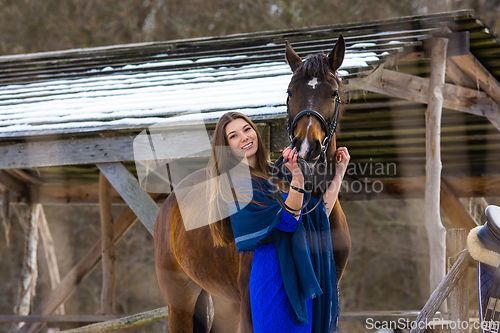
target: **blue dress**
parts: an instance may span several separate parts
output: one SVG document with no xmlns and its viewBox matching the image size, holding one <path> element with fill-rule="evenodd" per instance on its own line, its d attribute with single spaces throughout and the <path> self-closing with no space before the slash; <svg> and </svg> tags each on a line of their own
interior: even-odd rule
<svg viewBox="0 0 500 333">
<path fill-rule="evenodd" d="M 261 333 L 265 332 L 274 333 L 280 332 L 301 333 L 310 333 L 312 330 L 312 318 L 313 299 L 307 300 L 307 311 L 309 319 L 307 323 L 302 323 L 297 320 L 287 295 L 285 289 L 275 246 L 273 243 L 256 245 L 252 265 L 250 279 L 250 295 L 253 326 L 255 333 Z M 280 223 L 275 228 L 287 232 L 294 232 L 300 222 L 288 213 L 282 211 Z"/>
<path fill-rule="evenodd" d="M 250 298 L 254 332 L 303 332 L 324 333 L 337 331 L 338 307 L 337 279 L 327 211 L 320 198 L 312 198 L 305 209 L 311 213 L 301 217 L 299 221 L 283 210 L 271 193 L 272 189 L 269 182 L 252 179 L 252 203 L 240 206 L 239 202 L 228 203 L 229 210 L 234 237 L 239 252 L 254 252 L 250 280 Z M 246 190 L 240 183 L 238 178 L 233 178 L 233 184 L 237 194 L 239 188 Z M 272 234 L 273 243 L 268 243 L 267 237 Z M 320 204 L 317 209 L 311 210 L 316 204 Z"/>
</svg>

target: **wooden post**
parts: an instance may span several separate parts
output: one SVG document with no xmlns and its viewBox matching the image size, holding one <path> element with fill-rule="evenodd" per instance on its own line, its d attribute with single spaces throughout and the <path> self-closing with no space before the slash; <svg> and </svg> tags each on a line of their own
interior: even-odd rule
<svg viewBox="0 0 500 333">
<path fill-rule="evenodd" d="M 26 235 L 28 227 L 28 223 L 20 210 L 18 205 L 14 205 L 10 208 L 12 208 L 24 232 Z"/>
<path fill-rule="evenodd" d="M 53 239 L 48 225 L 42 204 L 37 204 L 37 215 L 38 225 L 43 244 L 49 271 L 51 285 L 51 289 L 55 290 L 61 281 L 58 266 Z M 61 304 L 54 314 L 64 315 L 65 311 L 64 304 Z"/>
<path fill-rule="evenodd" d="M 29 315 L 33 298 L 36 292 L 36 287 L 38 275 L 37 257 L 38 237 L 38 226 L 36 213 L 37 189 L 35 186 L 31 186 L 29 198 L 31 204 L 29 205 L 30 213 L 30 217 L 26 233 L 23 265 L 19 290 L 18 302 L 15 307 L 14 312 L 18 315 Z M 25 323 L 18 323 L 17 328 L 22 327 Z"/>
<path fill-rule="evenodd" d="M 3 190 L 2 203 L 2 215 L 3 223 L 5 231 L 6 242 L 8 249 L 10 246 L 10 233 L 11 227 L 10 212 L 9 208 L 10 200 L 10 193 L 8 189 Z"/>
<path fill-rule="evenodd" d="M 270 125 L 268 124 L 256 124 L 257 127 L 260 133 L 263 143 L 266 148 L 266 151 L 269 158 L 270 155 L 270 151 L 271 153 L 270 146 L 270 136 L 271 138 L 270 131 Z"/>
<path fill-rule="evenodd" d="M 101 240 L 99 239 L 93 247 L 89 249 L 79 262 L 68 272 L 56 289 L 51 292 L 35 310 L 32 314 L 36 315 L 47 315 L 51 314 L 74 293 L 77 287 L 97 266 L 101 259 Z M 137 220 L 136 216 L 128 206 L 117 219 L 114 227 L 115 245 L 134 224 Z M 41 330 L 45 323 L 42 322 L 29 325 L 25 325 L 18 333 L 35 333 Z"/>
<path fill-rule="evenodd" d="M 425 225 L 428 237 L 430 249 L 430 286 L 431 292 L 436 288 L 445 275 L 446 265 L 445 267 L 446 258 L 445 254 L 446 231 L 441 222 L 440 213 L 440 192 L 441 170 L 440 139 L 441 117 L 443 102 L 443 94 L 442 90 L 444 85 L 446 62 L 446 55 L 448 40 L 444 38 L 434 38 L 432 43 L 431 60 L 431 72 L 428 96 L 428 106 L 425 113 L 426 125 L 426 172 L 425 195 Z"/>
<path fill-rule="evenodd" d="M 101 229 L 102 233 L 101 237 L 102 243 L 102 260 L 103 276 L 101 298 L 101 310 L 102 314 L 109 315 L 114 314 L 115 310 L 116 277 L 115 270 L 114 228 L 114 224 L 111 199 L 111 185 L 101 171 L 99 178 L 99 196 L 101 223 Z"/>
<path fill-rule="evenodd" d="M 410 333 L 420 333 L 424 331 L 426 323 L 430 322 L 438 309 L 454 288 L 467 269 L 472 258 L 467 250 L 463 250 L 453 266 L 445 277 L 434 291 L 422 310 L 421 311 L 412 327 L 413 327 Z"/>
<path fill-rule="evenodd" d="M 451 292 L 449 297 L 450 313 L 451 311 L 450 320 L 456 324 L 451 327 L 451 333 L 468 333 L 469 329 L 468 322 L 469 318 L 468 307 L 468 275 L 464 273 L 457 283 L 455 287 Z M 452 229 L 447 231 L 447 256 L 449 261 L 448 264 L 450 269 L 456 262 L 461 251 L 465 249 L 467 244 L 467 229 L 462 228 L 460 229 Z M 467 326 L 463 324 L 467 322 Z"/>
</svg>

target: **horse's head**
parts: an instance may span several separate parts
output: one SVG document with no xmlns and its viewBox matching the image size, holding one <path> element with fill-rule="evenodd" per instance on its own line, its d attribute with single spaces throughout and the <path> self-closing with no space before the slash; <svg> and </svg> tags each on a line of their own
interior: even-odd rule
<svg viewBox="0 0 500 333">
<path fill-rule="evenodd" d="M 329 135 L 331 122 L 335 120 L 335 111 L 340 102 L 339 92 L 340 82 L 336 74 L 337 69 L 341 66 L 345 53 L 345 41 L 340 35 L 334 48 L 328 55 L 318 54 L 309 56 L 303 61 L 292 48 L 290 44 L 286 42 L 285 58 L 294 74 L 289 85 L 287 102 L 289 122 L 289 133 L 292 139 L 292 147 L 296 147 L 299 155 L 309 163 L 313 163 L 318 160 L 324 143 L 324 139 Z M 333 142 L 328 149 L 336 150 Z"/>
</svg>

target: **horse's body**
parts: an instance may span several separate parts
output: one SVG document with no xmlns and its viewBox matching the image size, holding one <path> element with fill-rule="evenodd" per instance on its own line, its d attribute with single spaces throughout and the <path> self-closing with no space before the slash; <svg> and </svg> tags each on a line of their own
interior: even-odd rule
<svg viewBox="0 0 500 333">
<path fill-rule="evenodd" d="M 212 295 L 214 314 L 211 332 L 253 332 L 251 320 L 249 290 L 248 286 L 250 274 L 252 256 L 247 254 L 238 254 L 234 243 L 221 247 L 214 247 L 210 230 L 208 226 L 186 231 L 181 215 L 174 190 L 169 196 L 161 208 L 156 220 L 154 232 L 156 268 L 161 290 L 169 308 L 169 327 L 171 333 L 186 332 L 193 333 L 193 317 L 197 300 L 203 289 Z M 346 265 L 351 246 L 349 233 L 345 216 L 338 200 L 329 216 L 335 262 L 338 269 L 340 278 Z M 293 144 L 298 147 L 307 147 L 302 143 L 307 140 L 311 147 L 325 133 L 305 132 L 304 128 L 313 126 L 314 120 L 304 118 L 302 125 L 298 123 L 296 137 Z M 193 200 L 189 202 L 191 209 L 189 219 L 195 221 L 207 220 L 207 212 L 196 208 L 201 206 L 196 200 L 205 200 L 197 193 L 192 193 Z M 185 178 L 176 188 L 190 187 L 206 180 L 206 170 L 202 169 Z M 301 60 L 287 44 L 286 58 L 294 74 Z M 342 45 L 338 43 L 330 55 L 338 56 L 335 51 L 342 51 L 340 62 L 330 70 L 334 73 L 342 61 L 345 45 L 341 37 Z M 334 138 L 329 146 L 327 153 L 327 163 L 334 163 L 336 147 Z M 289 104 L 290 116 L 295 116 L 298 112 L 293 109 L 303 107 L 296 99 Z M 333 167 L 327 169 L 327 181 L 332 180 L 334 175 Z M 322 106 L 324 110 L 318 110 L 326 119 L 329 112 L 326 107 Z M 313 160 L 317 156 L 307 152 L 302 152 Z M 300 90 L 296 90 L 297 96 L 304 95 Z M 317 103 L 307 108 L 318 108 Z M 201 321 L 206 321 L 206 315 Z M 300 85 L 300 81 L 293 84 Z M 306 80 L 303 85 L 309 84 Z"/>
</svg>

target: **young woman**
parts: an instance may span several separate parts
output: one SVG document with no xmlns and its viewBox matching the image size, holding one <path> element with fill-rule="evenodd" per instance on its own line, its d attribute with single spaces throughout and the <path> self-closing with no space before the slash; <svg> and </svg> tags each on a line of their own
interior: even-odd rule
<svg viewBox="0 0 500 333">
<path fill-rule="evenodd" d="M 341 183 L 350 158 L 346 147 L 337 149 L 337 171 L 333 181 L 323 197 L 324 202 L 310 214 L 302 216 L 293 216 L 282 209 L 271 194 L 271 166 L 258 130 L 251 120 L 241 113 L 229 112 L 221 117 L 216 127 L 213 140 L 211 160 L 207 169 L 211 183 L 209 196 L 211 221 L 216 221 L 228 209 L 230 225 L 228 219 L 210 225 L 215 245 L 224 245 L 235 241 L 239 252 L 254 252 L 250 278 L 250 300 L 254 332 L 311 332 L 324 333 L 336 330 L 338 310 L 337 279 L 330 234 L 328 217 L 336 201 Z M 243 161 L 247 162 L 251 176 L 251 202 L 243 208 L 233 199 L 242 195 L 235 195 L 245 181 L 233 176 L 231 182 L 234 190 L 224 190 L 224 177 L 216 177 L 228 173 Z M 292 175 L 291 185 L 297 188 L 304 188 L 304 178 L 298 166 L 296 150 L 289 147 L 283 151 L 284 160 L 288 159 L 286 166 Z M 303 202 L 303 194 L 282 184 L 281 188 L 285 203 L 293 209 L 299 209 Z M 319 199 L 312 198 L 308 207 L 313 207 Z"/>
</svg>

